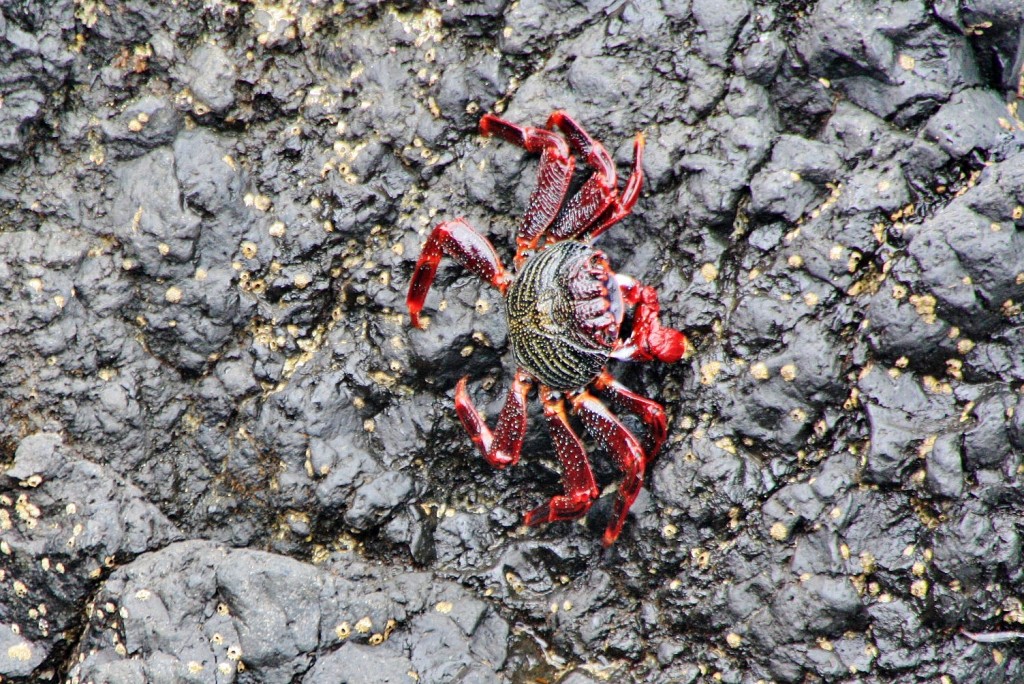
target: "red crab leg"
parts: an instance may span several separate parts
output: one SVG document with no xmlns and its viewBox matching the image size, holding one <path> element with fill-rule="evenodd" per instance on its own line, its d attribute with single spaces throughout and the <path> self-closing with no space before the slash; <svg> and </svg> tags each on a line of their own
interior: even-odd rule
<svg viewBox="0 0 1024 684">
<path fill-rule="evenodd" d="M 644 285 L 632 278 L 621 274 L 615 275 L 621 289 L 625 303 L 636 307 L 632 334 L 626 342 L 611 354 L 612 357 L 623 360 L 649 361 L 655 359 L 668 363 L 674 363 L 682 357 L 687 348 L 687 338 L 682 332 L 662 325 L 659 319 L 660 307 L 656 291 L 652 287 Z"/>
<path fill-rule="evenodd" d="M 615 502 L 612 518 L 603 536 L 602 542 L 606 547 L 611 545 L 619 535 L 629 511 L 642 486 L 646 467 L 646 460 L 642 446 L 636 437 L 594 396 L 585 390 L 571 398 L 574 411 L 581 419 L 590 434 L 609 451 L 624 475 Z"/>
<path fill-rule="evenodd" d="M 617 381 L 606 369 L 598 377 L 594 382 L 594 386 L 597 390 L 607 392 L 612 405 L 616 410 L 629 412 L 639 417 L 648 428 L 648 437 L 644 441 L 646 461 L 650 463 L 659 451 L 667 436 L 667 418 L 663 407 L 656 402 L 633 392 Z"/>
<path fill-rule="evenodd" d="M 486 460 L 494 467 L 501 468 L 515 464 L 519 461 L 527 419 L 526 397 L 531 385 L 530 376 L 520 369 L 516 374 L 504 405 L 499 415 L 494 433 L 488 428 L 483 418 L 470 400 L 467 389 L 467 378 L 463 377 L 457 384 L 455 398 L 456 411 L 465 429 Z"/>
<path fill-rule="evenodd" d="M 582 127 L 564 112 L 556 111 L 549 117 L 548 128 L 556 126 L 564 132 L 574 152 L 585 159 L 594 172 L 575 195 L 567 201 L 556 223 L 549 232 L 552 239 L 559 240 L 584 235 L 583 239 L 590 240 L 630 213 L 638 198 L 642 185 L 642 161 L 644 145 L 644 136 L 638 133 L 634 145 L 634 160 L 632 172 L 620 197 L 618 190 L 615 164 L 605 147 L 590 137 Z"/>
<path fill-rule="evenodd" d="M 441 257 L 446 254 L 471 272 L 496 287 L 503 293 L 511 279 L 490 242 L 473 228 L 465 219 L 459 218 L 438 224 L 427 238 L 415 268 L 407 296 L 407 303 L 413 327 L 419 327 L 419 315 L 436 273 Z"/>
<path fill-rule="evenodd" d="M 617 177 L 614 161 L 602 144 L 592 139 L 588 133 L 564 111 L 556 111 L 550 115 L 546 127 L 551 129 L 557 126 L 565 135 L 573 151 L 586 160 L 587 165 L 593 169 L 593 173 L 574 195 L 566 201 L 556 223 L 549 231 L 550 238 L 557 240 L 571 238 L 583 231 L 607 209 L 617 195 Z"/>
<path fill-rule="evenodd" d="M 540 237 L 555 219 L 563 202 L 575 168 L 575 161 L 565 140 L 552 131 L 533 127 L 521 127 L 488 113 L 483 116 L 480 122 L 480 130 L 483 135 L 496 136 L 523 148 L 528 152 L 541 153 L 541 159 L 538 171 L 537 185 L 532 194 L 517 237 L 517 262 L 522 259 L 524 251 L 534 249 Z"/>
<path fill-rule="evenodd" d="M 554 497 L 548 502 L 525 514 L 525 524 L 532 526 L 550 522 L 573 520 L 585 514 L 599 493 L 583 444 L 569 424 L 564 401 L 561 396 L 542 385 L 540 391 L 544 412 L 557 454 L 562 466 L 565 494 Z"/>
<path fill-rule="evenodd" d="M 613 200 L 612 204 L 592 227 L 586 231 L 585 240 L 592 240 L 616 223 L 630 214 L 638 199 L 642 187 L 643 179 L 642 163 L 645 140 L 642 133 L 637 133 L 634 144 L 634 160 L 631 173 L 621 194 Z"/>
</svg>

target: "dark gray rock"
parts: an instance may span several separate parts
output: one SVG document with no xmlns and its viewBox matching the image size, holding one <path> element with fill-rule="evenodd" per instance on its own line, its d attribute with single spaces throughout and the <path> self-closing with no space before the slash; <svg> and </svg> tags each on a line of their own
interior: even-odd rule
<svg viewBox="0 0 1024 684">
<path fill-rule="evenodd" d="M 0 7 L 0 340 L 0 618 L 5 682 L 290 681 L 420 681 L 827 682 L 1024 681 L 1024 661 L 1010 632 L 1020 620 L 1024 350 L 1024 158 L 1017 101 L 1024 48 L 1020 2 L 821 0 L 815 3 L 664 1 L 385 3 L 375 1 L 239 4 L 9 0 Z M 657 289 L 663 320 L 688 332 L 692 352 L 679 364 L 610 362 L 609 370 L 630 389 L 665 405 L 669 431 L 616 545 L 599 546 L 622 475 L 613 456 L 584 436 L 601 495 L 584 520 L 525 529 L 522 514 L 561 491 L 561 468 L 533 394 L 521 464 L 497 472 L 478 455 L 452 407 L 455 382 L 468 375 L 470 396 L 494 425 L 513 372 L 500 293 L 444 258 L 425 306 L 426 329 L 409 329 L 405 290 L 426 233 L 441 221 L 464 215 L 511 265 L 516 233 L 537 178 L 538 154 L 476 134 L 484 111 L 536 128 L 563 107 L 609 150 L 624 183 L 638 131 L 645 133 L 644 186 L 633 212 L 599 239 L 613 267 Z M 625 427 L 643 435 L 643 421 L 621 410 Z"/>
<path fill-rule="evenodd" d="M 43 93 L 37 90 L 26 89 L 11 94 L 5 95 L 3 113 L 0 119 L 0 128 L 3 132 L 0 136 L 0 150 L 6 159 L 17 159 L 20 152 L 26 144 L 30 126 L 38 117 L 45 99 Z"/>
<path fill-rule="evenodd" d="M 305 674 L 303 681 L 314 682 L 337 682 L 341 684 L 406 684 L 412 680 L 409 672 L 417 672 L 411 661 L 403 655 L 390 653 L 385 649 L 351 643 L 346 643 L 340 648 L 318 659 L 314 667 Z"/>
<path fill-rule="evenodd" d="M 118 562 L 160 547 L 180 537 L 179 531 L 134 485 L 106 467 L 86 460 L 55 433 L 38 433 L 22 439 L 0 486 L 0 528 L 4 552 L 0 556 L 0 572 L 7 584 L 5 601 L 0 602 L 0 623 L 7 625 L 3 677 L 27 681 L 43 676 L 52 677 L 52 663 L 65 658 L 74 645 L 72 634 L 79 624 L 81 607 L 89 600 L 106 569 Z"/>
<path fill-rule="evenodd" d="M 5 67 L 0 77 L 0 91 L 3 97 L 3 105 L 0 109 L 0 161 L 15 162 L 23 158 L 26 148 L 32 144 L 36 125 L 47 116 L 47 105 L 56 105 L 62 98 L 62 88 L 68 76 L 74 58 L 62 33 L 63 28 L 71 19 L 71 7 L 66 4 L 31 6 L 10 5 L 0 10 L 0 63 Z"/>
<path fill-rule="evenodd" d="M 193 109 L 201 114 L 203 107 L 222 115 L 236 102 L 233 90 L 236 77 L 236 69 L 233 62 L 222 48 L 215 44 L 205 43 L 196 47 L 192 52 L 185 68 L 186 74 L 183 79 L 188 85 L 194 98 Z"/>
<path fill-rule="evenodd" d="M 979 184 L 931 219 L 910 231 L 909 251 L 921 272 L 910 281 L 928 289 L 941 307 L 949 311 L 944 316 L 973 339 L 983 337 L 1001 325 L 1007 300 L 1020 290 L 1016 277 L 1024 268 L 1019 244 L 1023 239 L 1019 230 L 1007 229 L 1015 221 L 1012 217 L 1020 193 L 1013 184 L 1024 168 L 1024 156 L 1018 154 L 1010 159 L 993 174 L 983 175 Z"/>
<path fill-rule="evenodd" d="M 115 115 L 103 122 L 102 130 L 106 139 L 118 155 L 128 158 L 140 155 L 151 149 L 163 146 L 172 142 L 184 125 L 183 117 L 175 108 L 170 98 L 146 95 L 131 103 Z"/>
<path fill-rule="evenodd" d="M 465 681 L 506 681 L 495 672 L 505 659 L 506 624 L 486 604 L 468 597 L 459 587 L 414 573 L 381 575 L 369 567 L 339 556 L 322 568 L 265 552 L 226 549 L 207 542 L 184 542 L 142 557 L 113 573 L 101 589 L 102 608 L 88 626 L 71 676 L 112 682 L 119 676 L 141 681 L 193 679 L 200 681 L 323 681 L 318 677 L 341 677 L 340 681 L 405 681 L 411 671 L 423 682 L 440 682 L 466 676 Z M 432 627 L 423 633 L 433 634 L 442 650 L 430 649 L 437 662 L 418 657 L 421 640 L 406 641 L 404 632 L 420 619 L 430 620 Z M 367 667 L 370 651 L 374 652 L 379 670 Z"/>
<path fill-rule="evenodd" d="M 998 568 L 1018 576 L 1017 564 L 1021 553 L 1021 541 L 1013 518 L 1003 513 L 990 513 L 984 502 L 975 499 L 969 501 L 951 517 L 950 525 L 946 526 L 936 535 L 935 552 L 935 566 L 945 576 L 957 580 L 963 585 L 974 586 L 984 582 Z"/>
<path fill-rule="evenodd" d="M 974 149 L 987 150 L 995 148 L 1003 136 L 1011 135 L 1014 129 L 1002 98 L 991 91 L 978 88 L 970 88 L 957 93 L 930 118 L 923 132 L 952 157 L 964 157 Z"/>
<path fill-rule="evenodd" d="M 901 670 L 913 665 L 917 661 L 913 649 L 928 642 L 929 632 L 922 623 L 917 613 L 909 603 L 899 600 L 894 601 L 877 603 L 868 609 L 875 630 L 875 643 L 878 650 L 878 665 L 889 670 Z"/>
<path fill-rule="evenodd" d="M 413 485 L 412 478 L 402 473 L 386 473 L 355 490 L 353 500 L 344 517 L 346 523 L 358 531 L 370 528 L 383 517 L 409 500 L 413 494 Z"/>
<path fill-rule="evenodd" d="M 4 623 L 0 640 L 0 647 L 4 648 L 5 657 L 2 663 L 4 677 L 9 677 L 15 680 L 30 678 L 49 655 L 49 649 L 33 642 L 19 634 L 20 628 L 19 623 Z"/>
<path fill-rule="evenodd" d="M 870 449 L 866 459 L 865 474 L 871 482 L 895 484 L 910 474 L 910 469 L 919 467 L 919 460 L 924 453 L 923 445 L 941 431 L 955 425 L 955 412 L 951 402 L 944 400 L 942 394 L 931 392 L 920 384 L 911 374 L 900 374 L 896 377 L 887 376 L 880 370 L 874 369 L 862 379 L 861 384 L 865 397 L 865 408 L 870 426 Z"/>
<path fill-rule="evenodd" d="M 796 44 L 815 75 L 827 78 L 854 103 L 882 117 L 905 121 L 917 120 L 930 114 L 955 91 L 979 82 L 978 64 L 964 36 L 928 19 L 927 10 L 922 3 L 886 3 L 884 8 L 859 0 L 829 0 L 815 5 L 807 31 Z"/>
<path fill-rule="evenodd" d="M 537 0 L 528 0 L 506 7 L 504 19 L 505 24 L 501 36 L 501 51 L 511 54 L 530 54 L 537 49 L 538 43 L 542 45 L 573 32 L 586 23 L 589 17 L 595 12 L 607 9 L 612 9 L 611 4 L 602 0 L 591 0 L 586 3 L 558 2 L 548 3 Z"/>
<path fill-rule="evenodd" d="M 937 496 L 956 498 L 962 493 L 964 486 L 964 471 L 960 445 L 961 441 L 961 434 L 954 433 L 940 436 L 935 442 L 927 456 L 926 470 L 928 487 Z"/>
<path fill-rule="evenodd" d="M 1016 397 L 1000 394 L 996 394 L 978 399 L 972 410 L 977 422 L 964 434 L 963 460 L 965 468 L 971 471 L 982 468 L 990 468 L 1001 469 L 1007 465 L 1014 452 L 1014 448 L 1010 440 L 1010 421 L 1017 403 Z"/>
<path fill-rule="evenodd" d="M 720 67 L 726 66 L 735 40 L 743 23 L 751 12 L 751 7 L 747 0 L 729 0 L 725 2 L 710 0 L 691 0 L 691 11 L 697 24 L 697 38 L 694 47 L 708 62 Z"/>
<path fill-rule="evenodd" d="M 838 155 L 827 145 L 810 141 L 798 136 L 784 136 L 775 143 L 770 161 L 750 180 L 751 208 L 754 212 L 780 215 L 789 221 L 795 221 L 827 196 L 828 190 L 825 184 L 837 180 L 842 163 Z"/>
</svg>

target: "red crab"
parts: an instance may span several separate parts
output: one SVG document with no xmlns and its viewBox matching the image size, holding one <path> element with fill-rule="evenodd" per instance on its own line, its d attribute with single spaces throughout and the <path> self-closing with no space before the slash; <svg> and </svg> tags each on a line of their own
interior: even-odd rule
<svg viewBox="0 0 1024 684">
<path fill-rule="evenodd" d="M 419 317 L 442 255 L 447 255 L 504 294 L 509 339 L 518 369 L 493 434 L 468 396 L 466 376 L 456 384 L 455 411 L 476 446 L 491 465 L 500 468 L 518 463 L 526 427 L 528 393 L 535 382 L 563 473 L 565 493 L 525 514 L 526 525 L 577 519 L 585 514 L 599 494 L 585 449 L 569 422 L 566 401 L 592 437 L 609 451 L 624 475 L 602 543 L 613 544 L 641 487 L 646 470 L 666 438 L 667 422 L 662 406 L 625 388 L 606 370 L 607 359 L 676 362 L 686 350 L 686 335 L 660 323 L 656 290 L 611 269 L 606 254 L 590 246 L 595 238 L 631 212 L 642 186 L 643 134 L 636 135 L 632 171 L 623 190 L 619 192 L 615 165 L 609 153 L 564 112 L 555 111 L 544 128 L 521 127 L 487 113 L 480 121 L 480 131 L 541 155 L 537 184 L 518 232 L 514 274 L 505 269 L 491 243 L 461 217 L 437 225 L 426 240 L 412 277 L 407 300 L 413 326 L 420 327 Z M 645 423 L 648 433 L 641 443 L 590 390 L 603 394 L 614 408 L 635 414 Z M 593 172 L 574 194 L 568 193 L 576 164 L 575 153 Z M 624 333 L 623 320 L 627 307 L 635 307 L 628 337 Z"/>
</svg>

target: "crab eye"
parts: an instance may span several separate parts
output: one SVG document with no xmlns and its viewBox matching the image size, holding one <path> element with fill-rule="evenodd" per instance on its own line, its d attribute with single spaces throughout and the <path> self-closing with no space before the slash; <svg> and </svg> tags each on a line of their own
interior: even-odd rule
<svg viewBox="0 0 1024 684">
<path fill-rule="evenodd" d="M 614 274 L 609 274 L 608 284 L 607 282 L 609 305 L 609 312 L 613 317 L 617 325 L 621 325 L 624 314 L 624 307 L 620 284 Z"/>
</svg>

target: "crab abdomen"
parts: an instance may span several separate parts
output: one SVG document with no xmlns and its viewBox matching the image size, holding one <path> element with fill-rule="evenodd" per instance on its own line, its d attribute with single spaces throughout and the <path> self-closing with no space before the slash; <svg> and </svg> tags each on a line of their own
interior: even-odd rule
<svg viewBox="0 0 1024 684">
<path fill-rule="evenodd" d="M 506 311 L 513 354 L 517 364 L 551 389 L 563 391 L 577 390 L 591 382 L 603 369 L 617 341 L 622 308 L 618 286 L 603 253 L 579 242 L 565 241 L 548 247 L 528 260 L 506 292 Z"/>
</svg>

